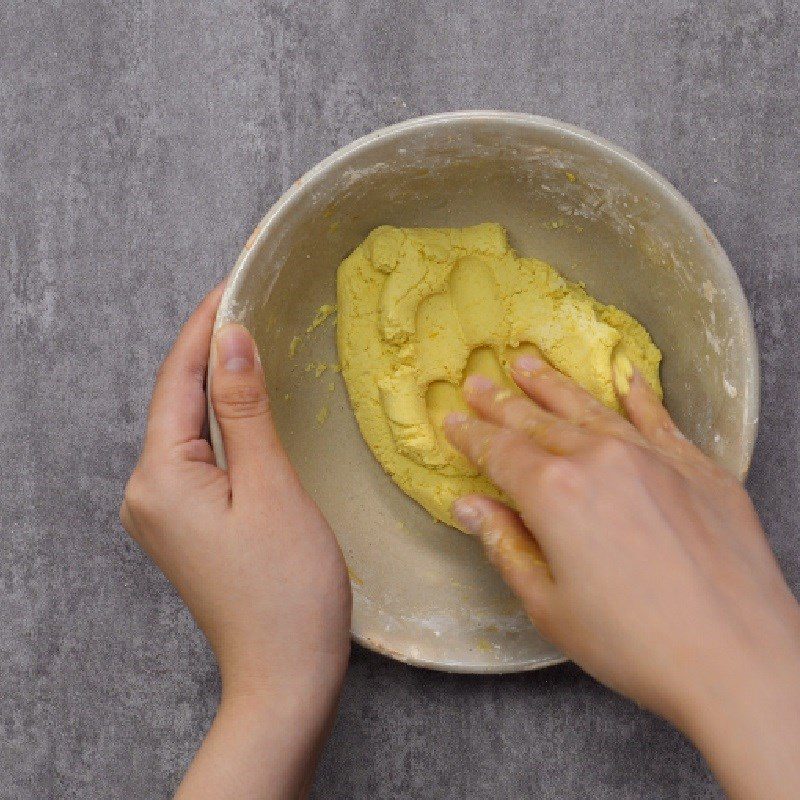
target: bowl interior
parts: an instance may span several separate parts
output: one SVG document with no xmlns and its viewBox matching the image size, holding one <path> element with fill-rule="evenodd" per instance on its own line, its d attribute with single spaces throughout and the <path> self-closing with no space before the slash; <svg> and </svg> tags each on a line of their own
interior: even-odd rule
<svg viewBox="0 0 800 800">
<path fill-rule="evenodd" d="M 400 659 L 439 668 L 468 671 L 502 671 L 536 667 L 559 660 L 559 654 L 535 633 L 519 606 L 483 558 L 475 541 L 434 521 L 390 482 L 360 437 L 341 376 L 328 366 L 337 362 L 333 317 L 307 332 L 320 305 L 334 302 L 337 265 L 376 225 L 401 226 L 463 226 L 491 220 L 507 227 L 512 245 L 522 254 L 547 260 L 570 279 L 584 282 L 592 294 L 631 313 L 645 325 L 664 354 L 662 374 L 667 406 L 686 435 L 733 472 L 744 475 L 752 450 L 757 410 L 757 361 L 749 313 L 731 265 L 705 224 L 669 185 L 630 157 L 588 134 L 549 120 L 506 114 L 465 113 L 413 121 L 376 133 L 342 150 L 299 180 L 264 219 L 242 253 L 217 321 L 240 320 L 255 333 L 267 371 L 276 422 L 293 463 L 335 530 L 350 567 L 354 593 L 354 634 L 361 642 Z"/>
</svg>

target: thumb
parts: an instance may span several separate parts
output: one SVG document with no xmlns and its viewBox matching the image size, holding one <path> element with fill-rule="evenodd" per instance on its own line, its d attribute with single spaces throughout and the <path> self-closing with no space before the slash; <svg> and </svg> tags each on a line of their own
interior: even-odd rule
<svg viewBox="0 0 800 800">
<path fill-rule="evenodd" d="M 264 476 L 273 473 L 277 465 L 286 460 L 272 421 L 263 370 L 255 343 L 245 327 L 231 323 L 222 327 L 215 335 L 212 350 L 214 370 L 210 386 L 211 401 L 220 429 L 232 487 L 235 492 L 237 485 L 263 486 Z"/>
</svg>

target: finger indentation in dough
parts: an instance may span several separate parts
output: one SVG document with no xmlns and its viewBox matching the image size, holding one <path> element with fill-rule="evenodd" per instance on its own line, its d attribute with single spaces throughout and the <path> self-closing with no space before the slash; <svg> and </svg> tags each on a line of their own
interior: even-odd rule
<svg viewBox="0 0 800 800">
<path fill-rule="evenodd" d="M 446 381 L 434 381 L 427 387 L 426 396 L 426 406 L 429 423 L 436 436 L 440 448 L 445 457 L 461 472 L 468 474 L 477 474 L 477 472 L 469 463 L 449 442 L 444 434 L 443 423 L 444 418 L 452 412 L 469 412 L 469 408 L 465 401 L 460 387 Z"/>
</svg>

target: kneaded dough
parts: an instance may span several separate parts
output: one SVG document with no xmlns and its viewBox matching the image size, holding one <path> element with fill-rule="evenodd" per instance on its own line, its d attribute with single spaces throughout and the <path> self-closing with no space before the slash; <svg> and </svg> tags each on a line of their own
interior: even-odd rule
<svg viewBox="0 0 800 800">
<path fill-rule="evenodd" d="M 361 432 L 378 461 L 399 487 L 439 520 L 458 528 L 450 510 L 453 500 L 473 491 L 504 499 L 502 493 L 445 440 L 441 420 L 453 410 L 467 410 L 460 390 L 466 376 L 475 373 L 485 374 L 510 391 L 520 392 L 510 377 L 509 365 L 534 344 L 548 362 L 583 386 L 609 407 L 621 412 L 612 384 L 612 354 L 623 353 L 636 365 L 653 388 L 662 395 L 658 373 L 661 354 L 642 325 L 622 310 L 595 301 L 580 285 L 565 280 L 546 262 L 518 256 L 509 246 L 505 230 L 499 224 L 487 223 L 461 229 L 441 229 L 378 227 L 340 265 L 337 277 L 338 312 L 337 339 L 341 369 Z"/>
</svg>

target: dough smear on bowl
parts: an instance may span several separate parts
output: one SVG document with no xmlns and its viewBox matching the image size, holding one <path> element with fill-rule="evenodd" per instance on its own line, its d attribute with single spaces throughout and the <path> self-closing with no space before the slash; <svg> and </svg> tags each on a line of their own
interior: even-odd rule
<svg viewBox="0 0 800 800">
<path fill-rule="evenodd" d="M 340 265 L 337 277 L 338 312 L 337 341 L 342 373 L 360 430 L 378 461 L 399 487 L 439 520 L 458 528 L 449 510 L 454 499 L 476 491 L 503 499 L 503 494 L 447 443 L 442 430 L 442 420 L 450 411 L 467 409 L 460 390 L 466 376 L 476 373 L 487 375 L 502 387 L 520 394 L 508 371 L 515 357 L 536 349 L 553 365 L 611 408 L 621 411 L 612 385 L 611 354 L 623 352 L 661 396 L 658 372 L 661 354 L 642 325 L 622 310 L 595 300 L 580 285 L 567 281 L 545 262 L 518 256 L 508 243 L 506 232 L 499 224 L 487 223 L 460 229 L 442 229 L 378 227 Z"/>
</svg>

